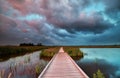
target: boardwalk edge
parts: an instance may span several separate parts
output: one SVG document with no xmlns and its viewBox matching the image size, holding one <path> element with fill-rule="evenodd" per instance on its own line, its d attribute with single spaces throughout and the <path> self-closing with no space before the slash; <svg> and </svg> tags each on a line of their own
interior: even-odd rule
<svg viewBox="0 0 120 78">
<path fill-rule="evenodd" d="M 57 55 L 56 53 L 53 57 L 44 69 L 38 77 L 38 78 L 42 78 L 43 75 L 50 65 L 56 56 Z"/>
<path fill-rule="evenodd" d="M 66 53 L 72 62 L 80 72 L 82 72 L 83 75 L 87 78 L 89 78 L 85 72 L 84 74 L 84 72 L 75 62 L 70 56 Z"/>
</svg>

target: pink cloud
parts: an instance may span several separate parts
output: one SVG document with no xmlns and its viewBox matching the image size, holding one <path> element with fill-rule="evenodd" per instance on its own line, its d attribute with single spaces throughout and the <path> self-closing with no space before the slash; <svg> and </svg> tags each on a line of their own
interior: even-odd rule
<svg viewBox="0 0 120 78">
<path fill-rule="evenodd" d="M 0 30 L 3 31 L 9 30 L 10 28 L 15 27 L 17 26 L 16 22 L 10 18 L 5 16 L 1 14 L 0 15 Z"/>
</svg>

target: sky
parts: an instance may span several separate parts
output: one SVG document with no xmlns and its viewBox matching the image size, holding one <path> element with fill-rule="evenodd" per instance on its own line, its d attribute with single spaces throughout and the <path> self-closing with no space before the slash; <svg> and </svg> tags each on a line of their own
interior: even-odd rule
<svg viewBox="0 0 120 78">
<path fill-rule="evenodd" d="M 40 43 L 41 43 L 45 45 L 103 45 L 120 44 L 120 0 L 0 0 L 0 45 L 15 45 L 21 43 L 28 43 L 30 42 L 35 44 Z"/>
</svg>

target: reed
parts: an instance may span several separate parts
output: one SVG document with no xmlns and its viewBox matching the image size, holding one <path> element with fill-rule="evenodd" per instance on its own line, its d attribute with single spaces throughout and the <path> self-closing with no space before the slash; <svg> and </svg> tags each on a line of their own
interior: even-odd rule
<svg viewBox="0 0 120 78">
<path fill-rule="evenodd" d="M 27 53 L 32 53 L 30 52 L 38 51 L 49 47 L 45 46 L 0 46 L 0 61 L 3 61 L 8 59 L 12 57 L 17 57 L 15 56 L 23 55 Z"/>
<path fill-rule="evenodd" d="M 72 57 L 83 57 L 83 52 L 78 48 L 80 47 L 64 47 L 65 52 L 66 52 Z M 40 52 L 40 57 L 43 58 L 44 57 L 49 58 L 47 57 L 51 58 L 52 57 L 59 51 L 60 47 L 56 47 L 54 48 L 50 48 L 42 50 L 41 54 Z"/>
<path fill-rule="evenodd" d="M 37 65 L 36 64 L 35 69 L 36 74 L 39 74 L 41 71 L 41 69 L 39 65 Z"/>
<path fill-rule="evenodd" d="M 44 58 L 47 57 L 45 58 L 50 57 L 51 58 L 52 57 L 59 51 L 59 47 L 53 47 L 55 48 L 50 48 L 42 50 L 41 54 L 40 52 L 40 57 L 43 58 Z"/>
<path fill-rule="evenodd" d="M 64 47 L 65 52 L 66 52 L 72 57 L 83 57 L 83 53 L 80 49 L 79 47 Z"/>
</svg>

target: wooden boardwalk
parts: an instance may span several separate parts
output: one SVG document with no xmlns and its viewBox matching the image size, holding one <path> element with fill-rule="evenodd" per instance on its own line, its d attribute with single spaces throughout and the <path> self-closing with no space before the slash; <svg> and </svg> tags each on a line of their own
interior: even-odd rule
<svg viewBox="0 0 120 78">
<path fill-rule="evenodd" d="M 63 48 L 61 47 L 59 51 L 52 59 L 48 64 L 44 70 L 42 72 L 38 78 L 89 78 L 82 70 L 82 69 L 78 67 L 78 66 L 68 54 L 64 52 Z"/>
</svg>

